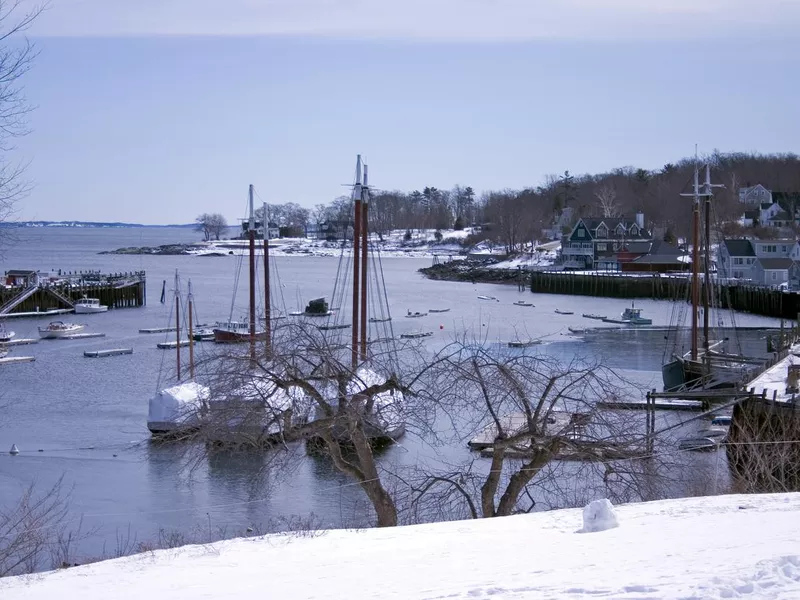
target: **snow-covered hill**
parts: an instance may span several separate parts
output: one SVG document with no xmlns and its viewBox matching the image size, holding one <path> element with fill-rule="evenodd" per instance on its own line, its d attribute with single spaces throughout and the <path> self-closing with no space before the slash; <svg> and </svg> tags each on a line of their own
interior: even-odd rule
<svg viewBox="0 0 800 600">
<path fill-rule="evenodd" d="M 359 599 L 525 598 L 704 599 L 727 598 L 800 598 L 800 494 L 706 497 L 616 506 L 619 528 L 583 534 L 581 510 L 565 510 L 502 518 L 361 531 L 332 531 L 306 536 L 291 534 L 236 540 L 205 546 L 194 546 L 114 560 L 32 577 L 0 580 L 0 597 L 4 600 L 118 600 L 148 598 L 161 600 L 292 599 Z"/>
</svg>

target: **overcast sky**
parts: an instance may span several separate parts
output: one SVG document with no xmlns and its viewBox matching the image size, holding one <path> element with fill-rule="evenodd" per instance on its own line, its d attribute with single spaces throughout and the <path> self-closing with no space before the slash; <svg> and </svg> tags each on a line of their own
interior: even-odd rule
<svg viewBox="0 0 800 600">
<path fill-rule="evenodd" d="M 30 162 L 29 174 L 36 186 L 17 216 L 23 219 L 119 220 L 149 223 L 190 222 L 199 212 L 223 212 L 231 221 L 243 213 L 248 183 L 254 183 L 261 199 L 271 202 L 295 201 L 308 206 L 332 200 L 351 181 L 356 152 L 366 156 L 374 184 L 391 190 L 469 185 L 479 190 L 540 184 L 548 173 L 600 171 L 627 165 L 656 168 L 690 154 L 697 142 L 701 150 L 796 151 L 800 136 L 800 0 L 332 0 L 54 0 L 29 33 L 42 52 L 25 81 L 27 96 L 37 108 L 30 118 L 32 133 L 17 144 L 13 159 Z"/>
</svg>

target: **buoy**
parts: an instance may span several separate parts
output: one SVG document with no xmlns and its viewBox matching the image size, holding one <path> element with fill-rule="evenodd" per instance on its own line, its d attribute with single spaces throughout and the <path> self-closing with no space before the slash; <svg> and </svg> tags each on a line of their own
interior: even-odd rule
<svg viewBox="0 0 800 600">
<path fill-rule="evenodd" d="M 10 455 L 18 455 L 20 452 L 16 444 L 12 444 L 12 446 L 9 452 Z"/>
<path fill-rule="evenodd" d="M 443 330 L 444 326 L 443 328 L 443 324 L 440 324 L 439 328 L 441 329 L 439 330 Z"/>
</svg>

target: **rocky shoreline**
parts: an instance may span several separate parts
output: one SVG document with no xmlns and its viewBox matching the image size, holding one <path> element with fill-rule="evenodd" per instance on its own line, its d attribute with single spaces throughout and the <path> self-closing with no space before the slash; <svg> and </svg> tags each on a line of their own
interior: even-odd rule
<svg viewBox="0 0 800 600">
<path fill-rule="evenodd" d="M 520 284 L 520 274 L 517 270 L 496 268 L 491 267 L 501 261 L 494 258 L 468 258 L 463 260 L 455 260 L 420 269 L 419 270 L 426 278 L 434 280 L 457 281 L 480 283 Z"/>
<path fill-rule="evenodd" d="M 208 248 L 206 245 L 188 244 L 169 244 L 155 247 L 127 247 L 114 250 L 102 251 L 97 254 L 104 255 L 195 255 L 199 254 L 204 255 L 224 255 L 230 253 L 221 251 L 217 252 L 207 252 Z"/>
</svg>

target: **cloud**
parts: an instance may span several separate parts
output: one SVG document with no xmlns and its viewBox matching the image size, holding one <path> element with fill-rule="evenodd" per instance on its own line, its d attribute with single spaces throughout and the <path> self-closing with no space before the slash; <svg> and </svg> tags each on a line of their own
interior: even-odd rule
<svg viewBox="0 0 800 600">
<path fill-rule="evenodd" d="M 190 35 L 230 36 L 263 35 L 412 39 L 452 41 L 509 41 L 543 39 L 664 39 L 744 35 L 772 36 L 793 31 L 800 25 L 800 0 L 51 0 L 51 7 L 35 26 L 31 34 L 43 36 L 101 36 Z"/>
</svg>

